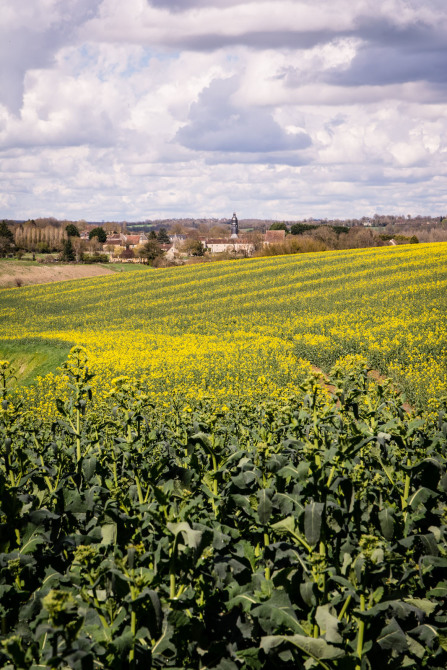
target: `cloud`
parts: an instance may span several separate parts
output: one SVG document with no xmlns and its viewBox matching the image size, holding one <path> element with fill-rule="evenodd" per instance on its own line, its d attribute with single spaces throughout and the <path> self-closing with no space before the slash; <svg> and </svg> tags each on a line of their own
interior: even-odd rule
<svg viewBox="0 0 447 670">
<path fill-rule="evenodd" d="M 170 12 L 183 12 L 192 9 L 207 7 L 224 7 L 259 2 L 259 0 L 244 0 L 243 4 L 241 0 L 147 0 L 150 5 L 154 7 L 158 7 L 166 10 Z"/>
<path fill-rule="evenodd" d="M 43 214 L 78 218 L 131 220 L 169 216 L 230 215 L 234 208 L 244 216 L 291 218 L 310 216 L 359 216 L 380 210 L 434 212 L 447 208 L 444 185 L 447 174 L 446 62 L 447 6 L 444 0 L 320 0 L 317 8 L 312 0 L 72 0 L 4 0 L 0 33 L 0 176 L 3 186 L 0 217 L 33 217 Z"/>
<path fill-rule="evenodd" d="M 39 1 L 18 3 L 13 0 L 6 0 L 6 7 L 2 7 L 2 22 L 0 28 L 0 101 L 16 114 L 22 106 L 25 74 L 28 70 L 49 67 L 53 64 L 55 55 L 60 48 L 75 39 L 78 27 L 94 16 L 100 6 L 101 0 L 49 0 L 45 4 Z"/>
<path fill-rule="evenodd" d="M 309 147 L 311 143 L 309 136 L 303 131 L 288 133 L 274 120 L 270 111 L 262 108 L 249 109 L 237 106 L 238 81 L 236 77 L 231 78 L 214 80 L 201 94 L 198 101 L 191 106 L 188 123 L 177 132 L 176 140 L 188 148 L 196 151 L 248 153 L 264 154 L 271 152 L 300 150 Z"/>
</svg>

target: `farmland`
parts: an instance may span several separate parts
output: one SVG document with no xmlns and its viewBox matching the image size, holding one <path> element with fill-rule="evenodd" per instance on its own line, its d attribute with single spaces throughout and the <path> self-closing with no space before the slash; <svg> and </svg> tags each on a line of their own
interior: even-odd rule
<svg viewBox="0 0 447 670">
<path fill-rule="evenodd" d="M 0 289 L 11 287 L 40 283 L 47 283 L 55 281 L 59 281 L 110 274 L 113 271 L 102 266 L 94 265 L 96 266 L 65 264 L 42 264 L 32 261 L 19 261 L 2 259 L 0 262 Z"/>
<path fill-rule="evenodd" d="M 447 553 L 446 530 L 447 475 L 446 324 L 447 244 L 440 244 L 218 263 L 156 272 L 140 272 L 7 290 L 0 294 L 0 354 L 25 369 L 33 350 L 40 355 L 36 385 L 16 384 L 9 363 L 0 362 L 0 492 L 0 569 L 1 665 L 7 669 L 68 668 L 74 669 L 169 668 L 232 670 L 365 670 L 378 667 L 441 670 L 447 666 Z M 332 392 L 312 372 L 316 365 L 329 374 Z M 415 411 L 407 414 L 396 386 L 404 390 Z M 367 373 L 369 367 L 394 380 L 391 384 Z M 44 372 L 65 359 L 59 372 Z"/>
<path fill-rule="evenodd" d="M 327 371 L 341 357 L 358 354 L 383 375 L 391 377 L 413 405 L 435 408 L 439 398 L 447 394 L 447 290 L 447 243 L 315 254 L 204 265 L 148 273 L 144 271 L 53 285 L 6 290 L 0 294 L 0 351 L 15 341 L 18 351 L 30 337 L 47 345 L 53 341 L 84 345 L 89 352 L 93 371 L 100 371 L 96 382 L 106 386 L 119 374 L 143 377 L 155 399 L 177 392 L 192 397 L 269 396 L 281 394 L 285 388 L 295 389 L 308 373 L 310 363 Z M 51 385 L 46 381 L 40 397 L 43 403 Z"/>
</svg>

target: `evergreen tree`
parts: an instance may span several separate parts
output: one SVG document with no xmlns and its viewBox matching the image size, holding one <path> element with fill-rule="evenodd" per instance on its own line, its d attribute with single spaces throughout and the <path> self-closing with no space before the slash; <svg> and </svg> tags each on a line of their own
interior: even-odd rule
<svg viewBox="0 0 447 670">
<path fill-rule="evenodd" d="M 170 244 L 170 239 L 166 229 L 161 227 L 157 235 L 157 239 L 160 244 Z"/>
<path fill-rule="evenodd" d="M 89 238 L 90 240 L 94 237 L 96 236 L 101 244 L 105 243 L 107 239 L 107 235 L 105 231 L 102 227 L 97 227 L 92 230 L 91 230 L 89 234 Z"/>
<path fill-rule="evenodd" d="M 288 234 L 289 230 L 287 226 L 284 222 L 275 222 L 270 226 L 269 230 L 283 230 L 287 232 Z"/>
<path fill-rule="evenodd" d="M 142 248 L 139 253 L 140 257 L 145 258 L 150 263 L 154 261 L 158 257 L 162 255 L 163 253 L 160 247 L 158 240 L 149 239 Z"/>
<path fill-rule="evenodd" d="M 64 243 L 64 245 L 62 255 L 62 260 L 69 262 L 75 261 L 75 252 L 70 237 L 68 237 L 68 238 Z"/>
<path fill-rule="evenodd" d="M 0 222 L 0 257 L 4 257 L 11 252 L 14 246 L 14 237 L 5 220 Z"/>
<path fill-rule="evenodd" d="M 66 226 L 65 230 L 68 237 L 80 237 L 80 234 L 78 228 L 73 224 L 71 223 Z"/>
</svg>

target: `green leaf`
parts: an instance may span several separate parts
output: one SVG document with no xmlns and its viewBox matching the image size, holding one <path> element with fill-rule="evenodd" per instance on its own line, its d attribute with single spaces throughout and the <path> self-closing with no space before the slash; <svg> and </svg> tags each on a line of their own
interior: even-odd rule
<svg viewBox="0 0 447 670">
<path fill-rule="evenodd" d="M 421 660 L 425 654 L 425 647 L 415 640 L 410 636 L 408 635 L 406 636 L 409 652 Z"/>
<path fill-rule="evenodd" d="M 259 604 L 258 600 L 250 593 L 239 593 L 230 599 L 226 605 L 228 610 L 231 611 L 235 607 L 241 607 L 243 611 L 247 612 L 251 611 L 252 607 Z"/>
<path fill-rule="evenodd" d="M 266 525 L 269 521 L 271 517 L 272 511 L 272 504 L 269 496 L 266 490 L 263 489 L 258 492 L 258 507 L 257 512 L 259 521 L 262 525 Z"/>
<path fill-rule="evenodd" d="M 283 533 L 287 534 L 295 532 L 295 519 L 293 516 L 289 516 L 273 524 L 272 524 L 271 528 L 275 530 L 279 533 Z"/>
<path fill-rule="evenodd" d="M 383 628 L 377 640 L 378 643 L 381 648 L 387 650 L 393 650 L 396 652 L 402 652 L 407 650 L 408 646 L 405 634 L 395 619 L 392 619 L 389 625 Z"/>
<path fill-rule="evenodd" d="M 425 487 L 421 487 L 411 496 L 409 497 L 408 502 L 409 506 L 416 510 L 418 506 L 424 504 L 432 497 L 437 497 L 437 493 Z"/>
<path fill-rule="evenodd" d="M 84 460 L 82 464 L 82 468 L 84 476 L 86 482 L 89 482 L 95 473 L 97 465 L 97 460 L 95 456 Z"/>
<path fill-rule="evenodd" d="M 260 624 L 266 633 L 287 629 L 299 634 L 304 634 L 305 632 L 297 619 L 289 598 L 285 591 L 275 591 L 271 599 L 252 609 L 250 614 L 258 619 Z"/>
<path fill-rule="evenodd" d="M 189 523 L 185 522 L 173 523 L 169 522 L 167 525 L 168 529 L 176 536 L 180 533 L 182 533 L 183 538 L 187 546 L 196 549 L 199 547 L 203 534 L 202 531 L 192 529 Z"/>
<path fill-rule="evenodd" d="M 44 528 L 42 527 L 35 528 L 32 524 L 29 524 L 25 533 L 23 537 L 21 547 L 17 550 L 21 554 L 29 554 L 33 553 L 38 546 L 46 541 L 45 537 L 43 537 Z"/>
<path fill-rule="evenodd" d="M 300 593 L 301 597 L 308 607 L 314 607 L 317 603 L 317 598 L 316 594 L 317 586 L 314 582 L 309 581 L 305 581 L 299 585 Z"/>
<path fill-rule="evenodd" d="M 379 512 L 379 519 L 381 530 L 383 535 L 387 540 L 391 540 L 394 534 L 394 526 L 395 524 L 392 509 L 386 508 Z"/>
<path fill-rule="evenodd" d="M 329 644 L 324 640 L 320 638 L 312 638 L 301 635 L 284 636 L 266 636 L 261 638 L 261 647 L 267 654 L 273 649 L 285 643 L 291 644 L 298 648 L 310 657 L 319 660 L 323 660 L 336 659 L 345 656 L 345 652 Z"/>
<path fill-rule="evenodd" d="M 314 545 L 318 542 L 320 538 L 322 519 L 324 508 L 324 503 L 317 503 L 313 502 L 305 506 L 304 513 L 304 529 L 306 540 L 310 545 Z"/>
<path fill-rule="evenodd" d="M 238 666 L 232 661 L 228 659 L 222 659 L 218 664 L 218 665 L 213 666 L 213 670 L 238 670 Z"/>
<path fill-rule="evenodd" d="M 429 591 L 428 591 L 426 595 L 430 597 L 441 598 L 446 598 L 447 596 L 447 581 L 442 581 L 437 584 L 434 588 Z"/>
<path fill-rule="evenodd" d="M 427 599 L 417 598 L 404 598 L 405 602 L 421 610 L 428 615 L 432 614 L 437 608 L 438 604 L 431 601 Z"/>
<path fill-rule="evenodd" d="M 327 642 L 334 643 L 342 643 L 342 637 L 338 631 L 339 629 L 340 623 L 337 618 L 333 613 L 330 605 L 318 606 L 315 616 L 315 619 L 320 629 L 322 635 L 324 635 Z"/>
<path fill-rule="evenodd" d="M 108 523 L 101 526 L 101 545 L 107 545 L 116 544 L 117 536 L 117 523 Z"/>
<path fill-rule="evenodd" d="M 441 648 L 445 651 L 447 651 L 447 634 L 445 633 L 439 633 L 439 643 Z"/>
</svg>

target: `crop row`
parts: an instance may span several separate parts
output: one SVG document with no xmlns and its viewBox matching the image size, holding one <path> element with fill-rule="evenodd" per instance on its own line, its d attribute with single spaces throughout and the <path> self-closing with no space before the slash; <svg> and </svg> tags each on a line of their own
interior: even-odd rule
<svg viewBox="0 0 447 670">
<path fill-rule="evenodd" d="M 365 369 L 333 369 L 334 396 L 309 377 L 298 393 L 262 402 L 234 397 L 224 408 L 216 401 L 175 397 L 158 406 L 142 384 L 125 377 L 115 379 L 109 395 L 92 404 L 93 380 L 82 348 L 73 349 L 63 370 L 69 394 L 56 400 L 58 420 L 39 420 L 31 407 L 19 406 L 7 393 L 8 364 L 2 364 L 3 398 L 1 413 L 0 662 L 4 668 L 206 668 L 224 670 L 415 668 L 445 669 L 447 662 L 447 618 L 446 467 L 447 423 L 441 411 L 436 426 L 421 415 L 407 415 L 392 387 L 371 381 Z"/>
<path fill-rule="evenodd" d="M 124 274 L 71 282 L 6 290 L 0 294 L 0 354 L 2 342 L 36 341 L 84 345 L 91 353 L 92 368 L 99 373 L 93 383 L 106 391 L 119 373 L 143 379 L 157 403 L 168 399 L 173 392 L 193 398 L 212 397 L 224 401 L 236 395 L 250 398 L 280 396 L 284 388 L 295 391 L 308 373 L 310 363 L 328 371 L 339 358 L 359 354 L 383 375 L 391 377 L 405 392 L 410 404 L 436 409 L 447 392 L 447 243 L 443 243 L 256 259 Z M 50 391 L 51 386 L 46 379 L 39 391 L 42 415 L 47 413 L 62 390 Z"/>
</svg>

